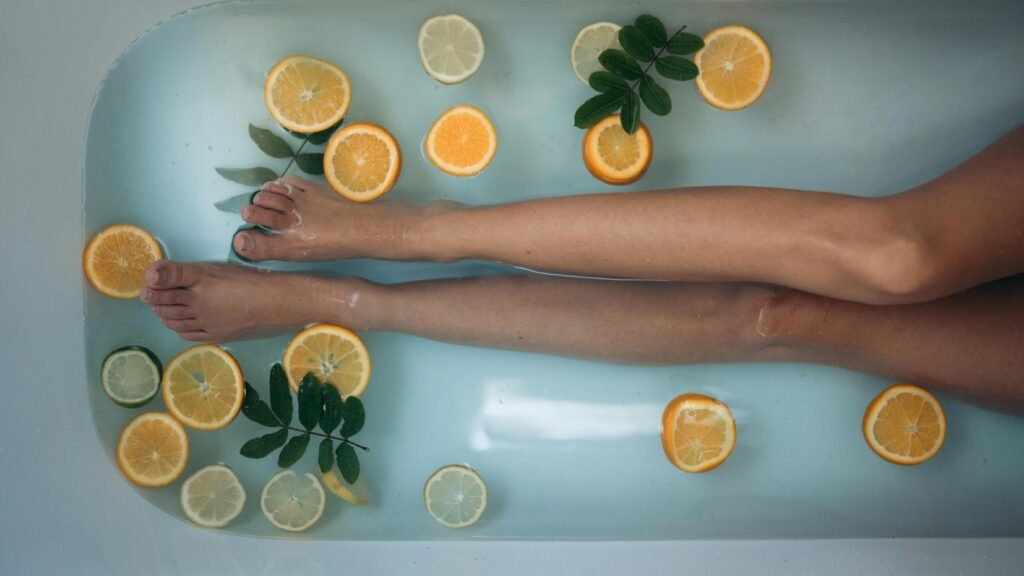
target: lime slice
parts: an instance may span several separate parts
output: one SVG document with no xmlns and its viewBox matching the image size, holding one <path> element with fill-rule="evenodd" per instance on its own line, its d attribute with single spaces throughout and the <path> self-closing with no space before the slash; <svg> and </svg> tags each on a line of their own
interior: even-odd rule
<svg viewBox="0 0 1024 576">
<path fill-rule="evenodd" d="M 474 74 L 481 64 L 485 53 L 483 38 L 479 30 L 472 22 L 457 14 L 450 14 L 430 18 L 422 26 L 419 33 L 418 43 L 421 62 L 426 72 L 434 79 L 446 84 L 454 84 L 462 82 Z"/>
<path fill-rule="evenodd" d="M 162 376 L 162 367 L 158 358 L 149 350 L 143 347 L 128 346 L 115 350 L 106 357 L 102 365 L 101 382 L 105 393 L 118 405 L 134 408 L 146 404 L 157 394 Z"/>
<path fill-rule="evenodd" d="M 264 514 L 274 526 L 287 531 L 298 532 L 306 530 L 317 522 L 324 512 L 326 496 L 319 482 L 313 474 L 300 475 L 291 470 L 284 470 L 274 475 L 263 489 L 261 496 L 261 508 Z"/>
<path fill-rule="evenodd" d="M 369 504 L 371 496 L 368 486 L 365 480 L 365 474 L 361 474 L 355 484 L 349 484 L 335 474 L 333 469 L 321 473 L 324 483 L 328 490 L 340 498 L 352 504 L 361 506 Z"/>
<path fill-rule="evenodd" d="M 487 506 L 487 486 L 477 472 L 465 466 L 457 465 L 448 465 L 439 469 L 430 476 L 424 485 L 424 500 L 428 513 L 441 524 L 450 528 L 462 528 L 472 525 L 480 518 Z"/>
<path fill-rule="evenodd" d="M 182 485 L 180 498 L 183 511 L 187 518 L 199 526 L 210 528 L 221 528 L 227 525 L 241 513 L 246 499 L 245 490 L 232 470 L 226 466 L 217 464 L 204 467 L 188 478 Z"/>
<path fill-rule="evenodd" d="M 621 49 L 617 34 L 622 27 L 617 24 L 606 22 L 598 22 L 584 27 L 577 35 L 573 43 L 570 53 L 571 65 L 576 76 L 582 83 L 589 86 L 588 78 L 591 74 L 604 69 L 598 60 L 599 55 L 605 50 L 610 48 Z"/>
</svg>

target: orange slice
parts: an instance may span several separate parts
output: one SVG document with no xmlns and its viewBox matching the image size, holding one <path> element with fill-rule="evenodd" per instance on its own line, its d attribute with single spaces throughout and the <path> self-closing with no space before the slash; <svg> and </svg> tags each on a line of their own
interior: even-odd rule
<svg viewBox="0 0 1024 576">
<path fill-rule="evenodd" d="M 107 296 L 119 299 L 130 299 L 138 297 L 144 285 L 144 271 L 152 263 L 165 257 L 158 242 L 150 233 L 134 225 L 121 224 L 108 227 L 94 236 L 87 246 L 83 254 L 83 269 L 88 280 L 98 291 Z"/>
<path fill-rule="evenodd" d="M 594 177 L 608 184 L 617 185 L 625 185 L 635 182 L 643 176 L 649 167 L 653 157 L 653 141 L 645 125 L 641 122 L 635 133 L 631 135 L 626 133 L 621 126 L 618 114 L 606 118 L 586 131 L 583 142 L 583 159 L 586 167 Z"/>
<path fill-rule="evenodd" d="M 452 108 L 441 115 L 433 124 L 424 143 L 425 153 L 433 164 L 446 173 L 457 176 L 470 176 L 478 174 L 486 168 L 495 156 L 498 144 L 497 134 L 494 125 L 483 111 L 469 105 L 461 105 Z"/>
<path fill-rule="evenodd" d="M 661 436 L 663 449 L 670 462 L 683 471 L 693 473 L 705 472 L 714 469 L 727 459 L 735 446 L 736 436 L 736 425 L 729 408 L 723 403 L 711 397 L 699 394 L 684 394 L 675 398 L 667 405 L 663 415 Z"/>
<path fill-rule="evenodd" d="M 298 334 L 288 345 L 283 355 L 283 366 L 291 388 L 297 392 L 302 379 L 307 373 L 312 372 L 321 384 L 330 384 L 337 388 L 342 397 L 359 396 L 366 388 L 370 379 L 371 367 L 369 354 L 364 344 L 354 332 L 339 326 L 319 323 Z"/>
<path fill-rule="evenodd" d="M 189 453 L 189 443 L 185 430 L 179 422 L 167 414 L 156 412 L 149 412 L 137 416 L 123 429 L 117 445 L 116 454 L 119 467 L 128 480 L 138 485 L 150 487 L 164 486 L 174 481 L 185 469 Z"/>
<path fill-rule="evenodd" d="M 734 25 L 717 28 L 704 38 L 705 46 L 694 57 L 694 62 L 701 71 L 695 82 L 701 94 L 710 105 L 725 110 L 739 110 L 749 106 L 759 99 L 767 87 L 771 73 L 771 54 L 765 42 L 753 31 L 743 26 Z"/>
<path fill-rule="evenodd" d="M 377 125 L 366 123 L 356 123 L 341 128 L 331 137 L 324 154 L 324 173 L 332 188 L 344 197 L 357 202 L 366 202 L 377 198 L 391 189 L 395 184 L 401 171 L 402 157 L 398 143 L 388 131 Z"/>
<path fill-rule="evenodd" d="M 343 118 L 351 103 L 351 86 L 348 78 L 341 68 L 327 61 L 304 55 L 292 55 L 281 60 L 270 70 L 265 81 L 264 92 L 265 103 L 271 116 L 286 129 L 301 133 L 314 133 L 331 127 Z"/>
<path fill-rule="evenodd" d="M 244 379 L 241 369 L 233 357 L 226 351 L 214 345 L 205 344 L 188 348 L 171 360 L 164 372 L 162 385 L 164 401 L 170 413 L 185 425 L 198 430 L 216 430 L 227 426 L 237 415 L 241 408 L 244 397 Z"/>
<path fill-rule="evenodd" d="M 935 397 L 922 388 L 907 384 L 899 384 L 888 388 L 875 397 L 867 408 L 862 423 L 863 434 L 870 448 L 883 459 L 896 464 L 911 465 L 922 463 L 936 454 L 944 442 L 946 430 L 946 421 L 943 409 Z"/>
</svg>

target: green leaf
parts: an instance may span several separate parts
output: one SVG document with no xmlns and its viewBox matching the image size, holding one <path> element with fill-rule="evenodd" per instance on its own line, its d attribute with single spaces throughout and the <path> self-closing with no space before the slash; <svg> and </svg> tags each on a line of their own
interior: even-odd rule
<svg viewBox="0 0 1024 576">
<path fill-rule="evenodd" d="M 261 400 L 255 389 L 251 387 L 248 382 L 244 382 L 245 396 L 243 402 L 242 412 L 245 417 L 261 425 L 271 427 L 277 427 L 282 426 L 281 422 L 277 419 L 267 404 Z"/>
<path fill-rule="evenodd" d="M 326 143 L 337 129 L 343 124 L 345 118 L 343 118 L 330 128 L 324 130 L 310 135 L 309 140 L 310 143 L 316 145 L 321 145 Z"/>
<path fill-rule="evenodd" d="M 704 41 L 700 36 L 685 32 L 678 32 L 668 43 L 667 50 L 670 54 L 681 55 L 679 56 L 695 53 L 704 47 Z"/>
<path fill-rule="evenodd" d="M 240 213 L 242 208 L 250 203 L 251 193 L 246 193 L 244 194 L 240 194 L 215 203 L 215 207 L 219 210 L 226 212 L 238 214 Z"/>
<path fill-rule="evenodd" d="M 288 383 L 287 377 L 280 362 L 276 363 L 272 367 L 270 373 L 270 396 L 271 406 L 274 413 L 285 426 L 291 423 L 293 415 L 293 408 L 291 390 Z"/>
<path fill-rule="evenodd" d="M 639 95 L 645 106 L 652 112 L 657 115 L 663 116 L 667 115 L 671 112 L 672 106 L 671 100 L 669 94 L 649 75 L 645 75 L 641 80 L 639 87 Z"/>
<path fill-rule="evenodd" d="M 287 439 L 288 429 L 282 428 L 275 432 L 257 437 L 248 441 L 241 447 L 240 452 L 241 455 L 248 458 L 259 459 L 265 457 L 285 444 Z"/>
<path fill-rule="evenodd" d="M 614 93 L 600 94 L 589 99 L 576 110 L 574 122 L 576 127 L 584 129 L 589 128 L 621 108 L 625 92 L 620 93 Z"/>
<path fill-rule="evenodd" d="M 280 452 L 277 465 L 281 468 L 288 468 L 295 464 L 304 454 L 310 441 L 310 436 L 309 433 L 298 435 L 292 437 Z"/>
<path fill-rule="evenodd" d="M 638 79 L 642 73 L 642 69 L 636 60 L 624 51 L 616 49 L 605 49 L 599 56 L 599 61 L 607 70 L 628 80 Z"/>
<path fill-rule="evenodd" d="M 691 80 L 699 75 L 698 67 L 691 60 L 676 56 L 666 56 L 659 59 L 655 62 L 655 67 L 659 74 L 670 79 L 682 81 Z"/>
<path fill-rule="evenodd" d="M 620 121 L 623 130 L 630 134 L 635 133 L 640 123 L 640 102 L 636 93 L 631 90 L 626 93 L 623 103 Z"/>
<path fill-rule="evenodd" d="M 219 175 L 229 180 L 249 186 L 261 186 L 267 182 L 273 181 L 278 179 L 278 174 L 269 168 L 263 167 L 258 167 L 246 169 L 233 169 L 216 167 L 215 169 Z"/>
<path fill-rule="evenodd" d="M 342 443 L 337 447 L 336 454 L 339 469 L 344 479 L 350 484 L 354 484 L 358 479 L 360 471 L 360 465 L 358 457 L 355 450 L 350 444 Z"/>
<path fill-rule="evenodd" d="M 645 33 L 635 26 L 631 25 L 627 25 L 620 29 L 618 35 L 619 42 L 628 54 L 640 61 L 649 62 L 655 58 L 655 52 L 654 47 Z"/>
<path fill-rule="evenodd" d="M 667 40 L 667 32 L 665 27 L 661 20 L 654 16 L 645 14 L 638 17 L 635 21 L 635 26 L 642 31 L 651 43 L 656 46 L 661 46 L 665 44 Z"/>
<path fill-rule="evenodd" d="M 323 411 L 320 416 L 319 423 L 321 429 L 324 433 L 329 434 L 341 424 L 343 416 L 343 402 L 339 393 L 335 387 L 331 385 L 324 385 L 321 387 Z"/>
<path fill-rule="evenodd" d="M 322 399 L 320 385 L 313 373 L 309 372 L 302 379 L 298 393 L 298 399 L 299 421 L 307 431 L 311 430 L 317 425 L 320 418 L 322 403 Z"/>
<path fill-rule="evenodd" d="M 628 83 L 621 77 L 603 70 L 592 73 L 588 79 L 589 85 L 595 90 L 602 93 L 621 93 L 629 88 Z"/>
<path fill-rule="evenodd" d="M 249 124 L 249 135 L 252 140 L 263 152 L 272 157 L 277 158 L 288 158 L 294 155 L 292 148 L 286 141 L 269 130 Z"/>
<path fill-rule="evenodd" d="M 328 438 L 324 438 L 320 443 L 319 448 L 318 462 L 321 472 L 327 472 L 334 466 L 335 456 L 332 439 Z M 330 388 L 334 387 L 328 386 Z"/>
<path fill-rule="evenodd" d="M 343 411 L 344 421 L 340 430 L 340 434 L 346 438 L 356 435 L 363 428 L 365 421 L 365 409 L 363 403 L 358 397 L 351 396 L 344 401 Z"/>
<path fill-rule="evenodd" d="M 303 153 L 296 156 L 295 159 L 297 165 L 305 173 L 313 175 L 321 175 L 324 173 L 323 166 L 323 153 Z"/>
</svg>

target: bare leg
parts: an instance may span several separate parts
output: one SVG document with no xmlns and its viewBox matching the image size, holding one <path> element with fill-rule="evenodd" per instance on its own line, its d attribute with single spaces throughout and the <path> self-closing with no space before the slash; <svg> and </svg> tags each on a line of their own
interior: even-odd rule
<svg viewBox="0 0 1024 576">
<path fill-rule="evenodd" d="M 880 307 L 838 301 L 794 291 L 749 285 L 612 282 L 521 276 L 430 281 L 383 287 L 352 278 L 333 279 L 256 272 L 227 265 L 194 265 L 161 262 L 147 272 L 153 286 L 142 297 L 147 302 L 179 301 L 185 304 L 161 304 L 155 310 L 165 323 L 188 339 L 220 341 L 237 339 L 270 330 L 279 332 L 313 321 L 337 323 L 362 331 L 397 331 L 458 343 L 569 355 L 623 362 L 670 364 L 753 361 L 798 361 L 835 365 L 1005 403 L 1024 400 L 1024 354 L 1024 277 L 1018 277 L 927 304 Z"/>
</svg>

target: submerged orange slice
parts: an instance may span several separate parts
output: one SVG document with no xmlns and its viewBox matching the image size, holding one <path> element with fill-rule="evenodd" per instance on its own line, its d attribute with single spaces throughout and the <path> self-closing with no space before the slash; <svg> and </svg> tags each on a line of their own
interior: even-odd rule
<svg viewBox="0 0 1024 576">
<path fill-rule="evenodd" d="M 185 430 L 179 422 L 167 414 L 155 412 L 140 414 L 128 424 L 122 432 L 117 445 L 116 454 L 118 465 L 129 481 L 142 486 L 155 487 L 164 486 L 174 481 L 185 469 L 189 452 L 189 444 Z"/>
<path fill-rule="evenodd" d="M 85 249 L 83 256 L 83 269 L 88 280 L 99 292 L 110 297 L 120 299 L 129 299 L 138 297 L 144 285 L 144 271 L 151 263 L 164 258 L 162 249 L 154 237 L 143 229 L 133 225 L 121 224 L 106 228 L 93 237 Z"/>
<path fill-rule="evenodd" d="M 457 176 L 472 176 L 484 170 L 494 158 L 499 143 L 494 125 L 483 111 L 469 105 L 461 105 L 449 109 L 436 120 L 429 131 L 424 144 L 426 155 L 434 165 L 446 173 Z"/>
<path fill-rule="evenodd" d="M 699 394 L 684 394 L 673 399 L 667 406 L 663 414 L 661 438 L 664 451 L 670 462 L 683 471 L 693 473 L 705 472 L 714 469 L 727 459 L 735 446 L 736 436 L 736 426 L 730 410 L 725 404 L 711 397 Z"/>
<path fill-rule="evenodd" d="M 586 131 L 583 142 L 583 159 L 586 167 L 594 177 L 608 184 L 617 185 L 626 185 L 634 182 L 641 178 L 649 167 L 653 156 L 653 141 L 645 125 L 641 122 L 635 133 L 631 135 L 626 133 L 621 126 L 619 115 L 615 114 L 606 118 Z"/>
<path fill-rule="evenodd" d="M 338 66 L 320 59 L 303 55 L 292 55 L 281 60 L 271 69 L 265 81 L 264 92 L 265 103 L 271 116 L 286 129 L 301 133 L 312 133 L 324 130 L 339 122 L 347 111 L 351 100 L 351 88 L 348 77 Z"/>
<path fill-rule="evenodd" d="M 886 389 L 873 399 L 867 408 L 862 423 L 863 434 L 870 448 L 883 459 L 897 464 L 910 465 L 922 463 L 936 454 L 944 442 L 946 430 L 946 419 L 942 408 L 937 399 L 924 389 L 910 384 L 899 384 Z"/>
<path fill-rule="evenodd" d="M 326 324 L 319 324 L 311 327 L 298 334 L 288 345 L 283 355 L 283 366 L 291 388 L 297 392 L 302 379 L 307 373 L 312 372 L 321 384 L 329 384 L 337 388 L 342 397 L 359 396 L 366 388 L 370 379 L 371 367 L 369 354 L 364 344 L 355 333 L 343 327 Z"/>
<path fill-rule="evenodd" d="M 771 73 L 771 54 L 765 42 L 753 31 L 743 26 L 734 25 L 717 28 L 704 38 L 705 46 L 694 57 L 694 62 L 701 71 L 695 82 L 701 94 L 710 105 L 725 110 L 739 110 L 751 105 L 761 97 L 767 87 Z"/>
<path fill-rule="evenodd" d="M 240 367 L 230 354 L 217 346 L 207 344 L 190 347 L 171 360 L 164 372 L 162 387 L 164 400 L 169 412 L 185 425 L 198 430 L 215 430 L 227 426 L 237 415 L 241 408 L 244 397 L 244 379 Z"/>
<path fill-rule="evenodd" d="M 324 154 L 324 173 L 332 188 L 344 197 L 357 202 L 366 202 L 377 198 L 391 189 L 396 182 L 401 171 L 402 157 L 398 143 L 388 131 L 377 125 L 366 123 L 357 123 L 343 127 L 331 137 Z"/>
</svg>

